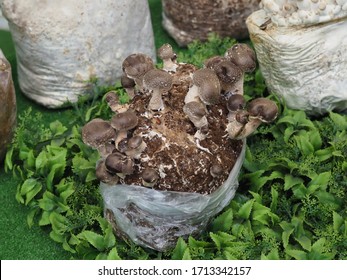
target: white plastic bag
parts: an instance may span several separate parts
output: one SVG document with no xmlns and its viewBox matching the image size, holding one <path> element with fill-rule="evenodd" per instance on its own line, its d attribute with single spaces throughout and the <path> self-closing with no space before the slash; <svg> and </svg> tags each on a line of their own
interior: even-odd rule
<svg viewBox="0 0 347 280">
<path fill-rule="evenodd" d="M 50 0 L 46 1 L 34 0 L 0 0 L 3 15 L 7 18 L 16 50 L 18 77 L 20 88 L 28 97 L 45 106 L 52 108 L 64 106 L 68 102 L 76 102 L 79 96 L 85 93 L 91 85 L 86 82 L 96 77 L 102 85 L 114 84 L 122 75 L 122 62 L 128 55 L 138 52 L 144 53 L 155 59 L 154 39 L 148 3 L 146 0 L 106 0 L 102 1 L 82 0 L 62 0 L 58 1 Z"/>
<path fill-rule="evenodd" d="M 320 115 L 332 110 L 346 112 L 347 100 L 347 18 L 311 26 L 277 26 L 272 23 L 265 28 L 261 26 L 270 18 L 263 9 L 250 14 L 246 22 L 250 33 L 250 37 L 254 45 L 262 74 L 270 91 L 278 96 L 291 108 L 305 111 L 311 115 Z"/>
<path fill-rule="evenodd" d="M 104 202 L 105 216 L 111 223 L 118 234 L 130 239 L 137 244 L 146 247 L 154 249 L 158 251 L 164 251 L 175 246 L 176 242 L 179 237 L 186 237 L 199 234 L 205 229 L 209 221 L 225 207 L 229 204 L 235 193 L 238 186 L 238 175 L 244 160 L 246 144 L 244 140 L 242 150 L 228 178 L 221 187 L 211 194 L 205 195 L 194 193 L 190 193 L 167 191 L 159 191 L 140 186 L 122 185 L 109 186 L 103 183 L 99 185 Z"/>
</svg>

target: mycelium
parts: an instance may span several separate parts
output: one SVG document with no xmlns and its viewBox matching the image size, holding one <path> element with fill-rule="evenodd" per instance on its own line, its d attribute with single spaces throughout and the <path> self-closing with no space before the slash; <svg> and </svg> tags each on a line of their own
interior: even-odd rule
<svg viewBox="0 0 347 280">
<path fill-rule="evenodd" d="M 256 99 L 250 102 L 249 106 L 256 102 L 257 113 L 248 112 L 249 108 L 241 92 L 236 93 L 222 88 L 220 79 L 213 67 L 205 66 L 199 69 L 192 64 L 178 63 L 174 71 L 165 64 L 163 70 L 156 67 L 142 54 L 135 54 L 126 58 L 123 64 L 124 75 L 135 81 L 137 89 L 127 108 L 119 111 L 114 91 L 107 93 L 106 100 L 115 113 L 110 122 L 98 120 L 87 123 L 83 129 L 84 142 L 100 150 L 100 146 L 107 147 L 100 142 L 103 136 L 108 148 L 104 148 L 97 171 L 97 177 L 107 185 L 125 184 L 146 187 L 155 189 L 205 194 L 210 194 L 225 182 L 241 152 L 244 138 L 253 132 L 263 119 L 261 115 L 270 107 L 276 106 L 272 101 L 266 102 L 262 99 Z M 230 54 L 214 61 L 215 66 L 227 62 L 239 69 L 242 78 L 245 69 L 233 62 Z M 242 46 L 243 52 L 239 53 L 241 61 L 253 61 L 252 50 L 247 46 Z M 94 124 L 96 133 L 94 142 L 88 141 L 86 134 Z M 166 43 L 160 50 L 166 49 L 170 50 L 170 46 Z M 235 129 L 237 119 L 240 120 L 241 126 Z M 226 53 L 234 53 L 235 47 Z M 102 127 L 108 130 L 101 134 Z M 230 133 L 234 129 L 241 133 Z M 235 116 L 243 111 L 245 115 Z M 255 118 L 259 123 L 253 124 Z M 223 64 L 217 69 L 222 69 Z"/>
<path fill-rule="evenodd" d="M 259 64 L 269 90 L 273 93 L 278 95 L 288 107 L 307 111 L 310 115 L 319 115 L 331 110 L 346 111 L 347 103 L 347 39 L 346 35 L 347 25 L 347 0 L 302 0 L 298 1 L 284 0 L 262 0 L 261 5 L 262 9 L 251 14 L 246 21 L 252 42 L 256 51 Z"/>
</svg>

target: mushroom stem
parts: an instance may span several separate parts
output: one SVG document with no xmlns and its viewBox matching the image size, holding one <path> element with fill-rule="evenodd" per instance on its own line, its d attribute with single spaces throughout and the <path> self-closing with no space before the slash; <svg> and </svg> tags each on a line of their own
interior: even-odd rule
<svg viewBox="0 0 347 280">
<path fill-rule="evenodd" d="M 190 102 L 202 102 L 200 101 L 199 92 L 199 88 L 194 83 L 189 89 L 186 95 L 184 100 L 185 104 L 189 103 Z"/>
<path fill-rule="evenodd" d="M 162 94 L 160 90 L 156 89 L 154 90 L 153 90 L 150 101 L 149 102 L 148 108 L 153 111 L 160 111 L 164 109 L 164 103 L 162 98 Z"/>
<path fill-rule="evenodd" d="M 117 131 L 117 134 L 115 140 L 115 146 L 117 150 L 119 149 L 118 145 L 122 140 L 127 138 L 127 130 L 119 130 L 121 131 Z"/>
<path fill-rule="evenodd" d="M 176 70 L 178 66 L 177 62 L 176 64 L 172 59 L 163 59 L 163 70 L 167 71 L 168 72 L 176 72 Z"/>
<path fill-rule="evenodd" d="M 246 138 L 256 130 L 262 122 L 259 118 L 250 117 L 250 118 L 249 122 L 246 123 L 239 132 L 234 139 L 240 140 Z"/>
<path fill-rule="evenodd" d="M 243 110 L 240 111 L 234 112 L 230 112 L 228 118 L 229 122 L 227 126 L 226 130 L 228 133 L 230 139 L 243 139 L 244 137 L 239 138 L 240 132 L 241 134 L 245 126 L 248 122 L 248 112 Z"/>
</svg>

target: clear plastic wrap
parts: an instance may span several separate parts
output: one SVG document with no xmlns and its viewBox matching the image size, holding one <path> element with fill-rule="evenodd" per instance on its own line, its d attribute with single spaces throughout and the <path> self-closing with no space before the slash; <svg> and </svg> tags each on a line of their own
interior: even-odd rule
<svg viewBox="0 0 347 280">
<path fill-rule="evenodd" d="M 105 216 L 111 223 L 114 229 L 117 233 L 139 245 L 160 251 L 164 251 L 174 246 L 179 236 L 183 238 L 201 233 L 206 227 L 209 221 L 225 207 L 229 204 L 235 193 L 238 186 L 238 175 L 244 160 L 246 144 L 244 140 L 242 150 L 237 160 L 226 181 L 214 193 L 207 195 L 168 191 L 159 191 L 141 186 L 123 185 L 110 186 L 103 183 L 99 185 L 104 202 Z"/>
</svg>

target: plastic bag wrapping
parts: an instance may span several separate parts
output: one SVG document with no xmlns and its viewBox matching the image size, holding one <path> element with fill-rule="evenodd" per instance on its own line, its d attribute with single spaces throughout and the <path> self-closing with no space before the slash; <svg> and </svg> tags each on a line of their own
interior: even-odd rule
<svg viewBox="0 0 347 280">
<path fill-rule="evenodd" d="M 19 85 L 24 94 L 35 101 L 47 107 L 52 108 L 66 106 L 68 102 L 76 102 L 80 96 L 90 91 L 91 84 L 86 82 L 97 76 L 100 85 L 107 85 L 115 83 L 122 75 L 122 61 L 130 54 L 139 52 L 147 54 L 155 60 L 155 50 L 153 33 L 148 4 L 147 0 L 107 0 L 103 1 L 81 0 L 40 1 L 36 0 L 0 0 L 3 16 L 7 18 L 16 50 Z"/>
<path fill-rule="evenodd" d="M 347 26 L 347 16 L 343 19 L 305 27 L 298 26 L 278 27 L 272 24 L 265 28 L 261 26 L 269 17 L 263 9 L 251 14 L 246 20 L 252 42 L 256 52 L 261 72 L 271 93 L 276 95 L 290 108 L 305 111 L 311 115 L 321 115 L 333 110 L 346 113 L 347 101 L 347 38 L 346 34 Z"/>
<path fill-rule="evenodd" d="M 101 183 L 100 188 L 104 201 L 105 217 L 109 220 L 117 234 L 129 239 L 139 245 L 160 251 L 164 251 L 174 246 L 179 237 L 186 237 L 200 234 L 206 227 L 211 218 L 220 212 L 224 207 L 228 205 L 235 194 L 238 184 L 238 175 L 244 160 L 245 152 L 245 141 L 244 141 L 242 150 L 237 160 L 226 181 L 214 193 L 207 195 L 168 191 L 160 191 L 140 186 L 128 185 L 119 185 L 111 186 Z"/>
</svg>

